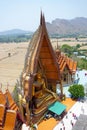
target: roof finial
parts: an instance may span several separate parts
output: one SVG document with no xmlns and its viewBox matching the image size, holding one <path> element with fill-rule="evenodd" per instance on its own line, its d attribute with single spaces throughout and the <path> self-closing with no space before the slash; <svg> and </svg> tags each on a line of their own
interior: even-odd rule
<svg viewBox="0 0 87 130">
<path fill-rule="evenodd" d="M 43 13 L 43 19 L 42 20 L 44 26 L 45 24 L 45 18 Z"/>
<path fill-rule="evenodd" d="M 42 20 L 43 22 L 42 18 L 43 20 L 42 9 L 41 12 L 40 21 L 40 25 L 42 25 Z"/>
</svg>

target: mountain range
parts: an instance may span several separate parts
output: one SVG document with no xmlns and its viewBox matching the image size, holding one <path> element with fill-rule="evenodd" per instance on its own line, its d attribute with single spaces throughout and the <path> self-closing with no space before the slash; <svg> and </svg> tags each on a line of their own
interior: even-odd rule
<svg viewBox="0 0 87 130">
<path fill-rule="evenodd" d="M 0 35 L 17 35 L 28 34 L 32 34 L 32 32 L 31 31 L 27 31 L 19 29 L 11 29 L 13 30 L 9 30 L 1 32 L 0 31 Z"/>
<path fill-rule="evenodd" d="M 58 18 L 54 20 L 50 23 L 48 22 L 46 23 L 47 29 L 50 35 L 51 34 L 56 34 L 63 35 L 72 34 L 76 34 L 87 35 L 87 18 L 82 17 L 78 17 L 70 20 L 64 19 L 60 19 Z"/>
<path fill-rule="evenodd" d="M 65 19 L 61 19 L 57 18 L 50 23 L 48 22 L 46 22 L 47 29 L 49 34 L 52 35 L 50 34 L 65 35 L 74 35 L 72 34 L 79 35 L 87 35 L 87 18 L 83 17 L 79 17 L 69 20 Z M 9 30 L 2 32 L 0 32 L 0 35 L 18 35 L 21 34 L 19 35 L 24 34 L 32 35 L 33 32 L 29 31 L 25 31 L 20 29 L 11 29 L 13 30 Z"/>
</svg>

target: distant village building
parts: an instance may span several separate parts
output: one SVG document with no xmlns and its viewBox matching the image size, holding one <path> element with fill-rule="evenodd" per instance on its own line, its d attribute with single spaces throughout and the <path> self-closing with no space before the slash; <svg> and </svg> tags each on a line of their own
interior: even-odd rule
<svg viewBox="0 0 87 130">
<path fill-rule="evenodd" d="M 81 58 L 86 59 L 87 57 L 82 55 L 78 56 L 77 57 L 81 59 Z"/>
<path fill-rule="evenodd" d="M 77 56 L 78 54 L 78 52 L 73 52 L 73 54 Z"/>
</svg>

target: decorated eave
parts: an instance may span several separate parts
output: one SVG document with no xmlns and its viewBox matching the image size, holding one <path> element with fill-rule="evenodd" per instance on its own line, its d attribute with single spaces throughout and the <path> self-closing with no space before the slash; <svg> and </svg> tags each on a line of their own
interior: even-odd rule
<svg viewBox="0 0 87 130">
<path fill-rule="evenodd" d="M 66 60 L 66 62 L 71 73 L 72 74 L 74 74 L 76 72 L 77 66 L 77 62 L 72 60 L 72 59 L 67 57 Z"/>
<path fill-rule="evenodd" d="M 59 64 L 60 73 L 62 74 L 64 70 L 65 67 L 67 67 L 70 73 L 70 74 L 74 74 L 76 72 L 77 66 L 77 62 L 74 61 L 70 58 L 66 56 L 64 55 L 66 54 L 62 54 L 59 49 L 58 51 L 57 49 L 56 54 L 57 63 Z"/>
</svg>

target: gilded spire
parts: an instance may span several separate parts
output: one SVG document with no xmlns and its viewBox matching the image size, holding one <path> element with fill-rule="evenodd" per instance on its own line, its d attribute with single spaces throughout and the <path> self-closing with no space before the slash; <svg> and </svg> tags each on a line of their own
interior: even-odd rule
<svg viewBox="0 0 87 130">
<path fill-rule="evenodd" d="M 42 10 L 41 12 L 40 23 L 41 26 L 42 24 L 43 19 Z"/>
<path fill-rule="evenodd" d="M 40 25 L 45 25 L 45 18 L 43 12 L 42 14 L 42 10 L 41 12 L 40 23 Z"/>
<path fill-rule="evenodd" d="M 45 24 L 45 18 L 43 13 L 43 17 L 42 22 L 44 26 Z"/>
</svg>

